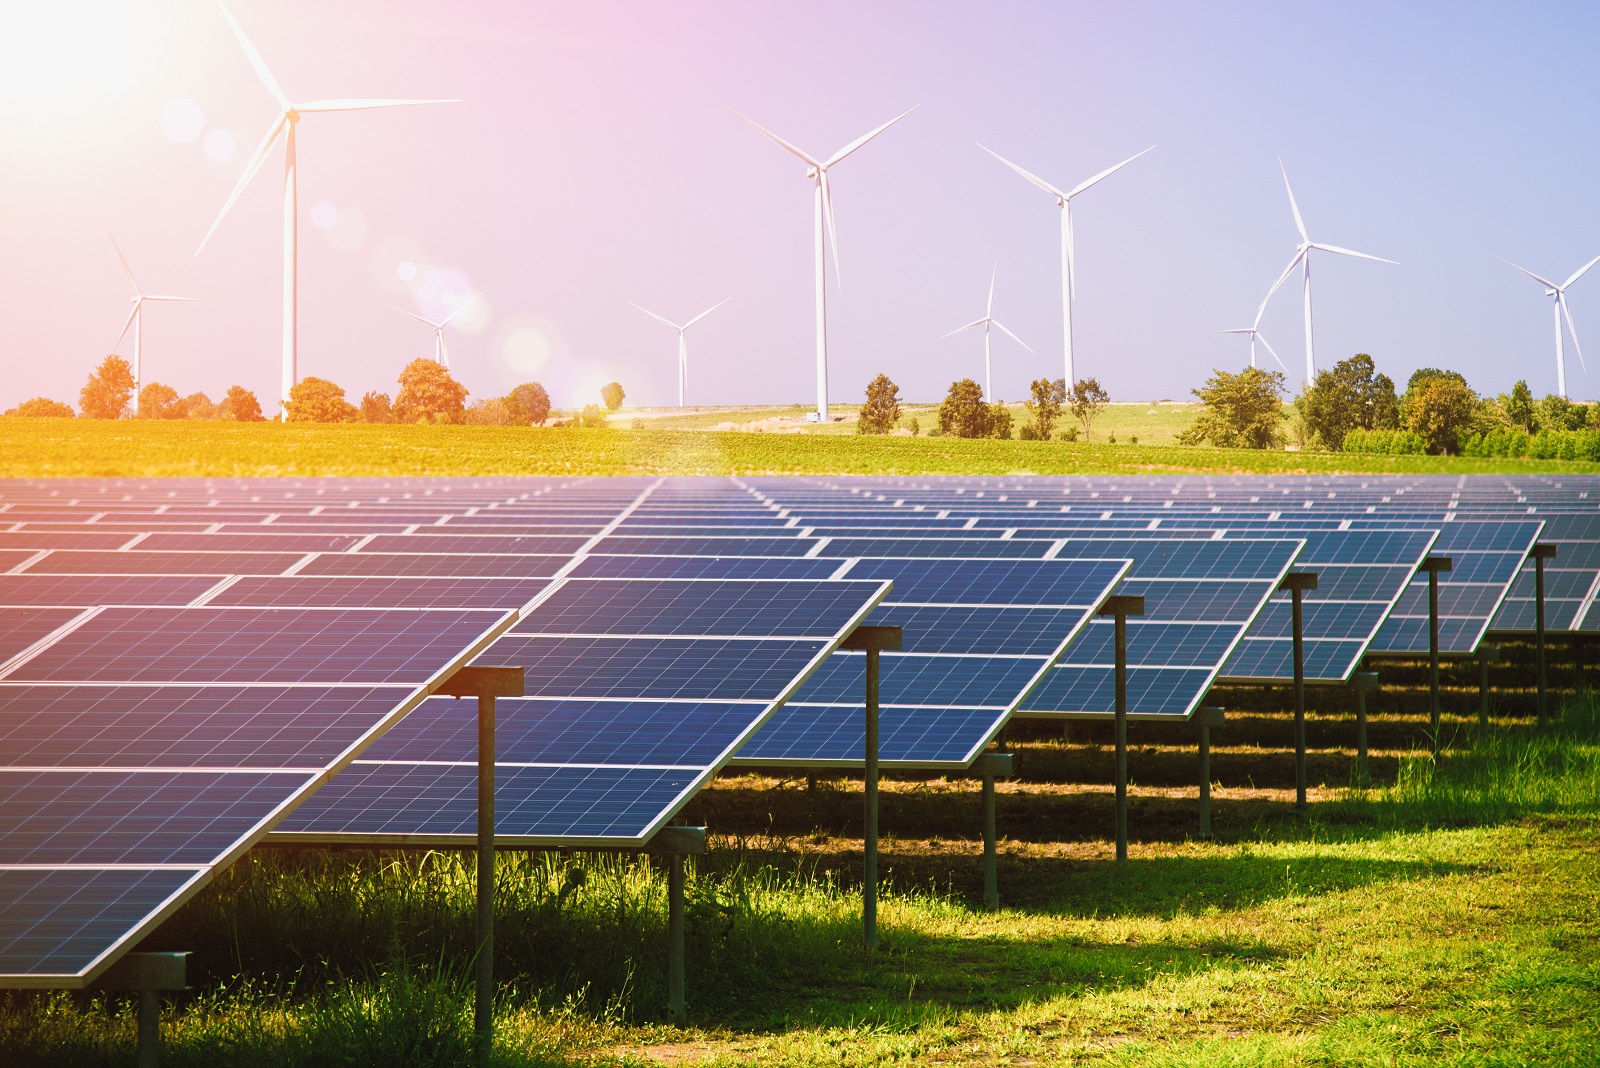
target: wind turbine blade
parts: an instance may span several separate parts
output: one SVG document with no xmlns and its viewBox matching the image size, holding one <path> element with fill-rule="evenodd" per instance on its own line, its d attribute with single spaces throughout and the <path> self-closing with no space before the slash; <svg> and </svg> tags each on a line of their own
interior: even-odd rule
<svg viewBox="0 0 1600 1068">
<path fill-rule="evenodd" d="M 957 328 L 944 335 L 941 336 L 941 340 L 952 336 L 975 327 L 982 326 L 992 321 L 987 317 L 972 322 Z"/>
<path fill-rule="evenodd" d="M 1391 260 L 1367 254 L 1336 246 L 1314 243 L 1310 247 L 1324 251 L 1380 262 L 1398 265 L 1398 261 Z"/>
<path fill-rule="evenodd" d="M 782 148 L 810 166 L 821 170 L 824 165 L 800 149 L 731 107 L 724 105 L 729 111 L 745 121 Z"/>
<path fill-rule="evenodd" d="M 1553 291 L 1559 291 L 1562 287 L 1502 257 L 1496 257 L 1501 259 L 1510 266 Z"/>
<path fill-rule="evenodd" d="M 120 343 L 133 323 L 140 310 L 140 302 L 136 299 L 128 317 L 122 329 L 113 345 L 113 348 Z"/>
<path fill-rule="evenodd" d="M 442 325 L 434 322 L 418 314 L 391 304 L 384 302 L 380 302 L 391 309 L 425 324 L 436 330 Z"/>
<path fill-rule="evenodd" d="M 1148 152 L 1153 150 L 1153 145 L 1124 161 L 1102 171 L 1081 183 L 1065 195 L 1069 199 L 1078 195 Z"/>
<path fill-rule="evenodd" d="M 1558 298 L 1575 350 L 1579 358 L 1582 369 L 1586 372 L 1586 366 L 1584 362 L 1574 324 L 1564 294 L 1560 294 Z"/>
<path fill-rule="evenodd" d="M 1067 194 L 1061 191 L 1030 172 L 1013 163 L 979 143 L 978 147 L 989 154 L 1038 187 L 1061 200 L 1067 199 Z"/>
<path fill-rule="evenodd" d="M 287 111 L 293 106 L 267 67 L 264 61 L 222 0 L 218 0 L 218 5 L 246 55 L 248 61 L 261 80 L 280 105 L 281 109 Z"/>
<path fill-rule="evenodd" d="M 991 279 L 991 284 L 989 288 L 988 299 L 986 307 L 986 317 L 992 318 L 992 310 L 995 282 L 997 271 L 997 265 L 992 268 Z"/>
<path fill-rule="evenodd" d="M 1213 333 L 1220 334 L 1254 334 L 1258 332 L 1253 328 L 1232 328 L 1212 331 Z"/>
<path fill-rule="evenodd" d="M 997 320 L 990 320 L 994 326 L 1016 341 L 1031 353 L 1035 351 L 1010 330 Z"/>
<path fill-rule="evenodd" d="M 1598 262 L 1600 262 L 1600 256 L 1590 261 L 1577 271 L 1572 274 L 1560 288 L 1564 289 L 1572 284 Z"/>
<path fill-rule="evenodd" d="M 196 250 L 196 258 L 204 248 L 222 220 L 262 165 L 267 155 L 287 121 L 287 116 L 281 113 L 258 147 L 209 230 Z"/>
<path fill-rule="evenodd" d="M 460 99 L 384 99 L 351 98 L 321 100 L 295 106 L 295 110 L 302 113 L 317 113 L 362 110 L 428 104 L 458 103 Z"/>
<path fill-rule="evenodd" d="M 197 301 L 204 301 L 209 298 L 198 298 L 185 296 L 163 295 L 142 295 L 142 299 L 154 301 L 184 301 L 188 302 Z"/>
<path fill-rule="evenodd" d="M 699 321 L 724 304 L 731 300 L 731 296 L 721 301 L 692 318 L 685 323 L 683 327 L 685 330 Z"/>
<path fill-rule="evenodd" d="M 650 317 L 676 331 L 680 331 L 686 328 L 687 324 L 683 327 L 667 319 L 636 304 L 629 302 L 629 304 Z"/>
<path fill-rule="evenodd" d="M 818 172 L 818 179 L 820 183 L 829 238 L 829 243 L 835 268 L 836 284 L 842 291 L 842 276 L 840 272 L 834 212 L 831 200 L 831 192 L 827 172 L 824 168 Z"/>
<path fill-rule="evenodd" d="M 1256 337 L 1280 366 L 1287 375 L 1288 373 L 1288 368 L 1269 343 L 1258 331 L 1253 331 Z"/>
<path fill-rule="evenodd" d="M 1300 248 L 1296 253 L 1284 270 L 1273 283 L 1258 309 L 1255 324 L 1258 326 L 1267 304 L 1272 296 L 1292 274 L 1294 270 L 1306 255 L 1306 248 Z"/>
<path fill-rule="evenodd" d="M 439 327 L 441 328 L 449 323 L 468 307 L 486 293 L 487 289 L 479 292 L 464 302 L 456 306 L 446 318 L 440 322 Z"/>
<path fill-rule="evenodd" d="M 858 138 L 839 150 L 822 165 L 824 169 L 830 167 L 839 162 L 915 110 L 920 105 L 913 106 L 870 132 Z"/>
<path fill-rule="evenodd" d="M 1309 244 L 1309 238 L 1294 196 L 1283 164 L 1280 157 L 1280 170 L 1283 175 L 1297 229 L 1303 241 Z"/>
<path fill-rule="evenodd" d="M 108 233 L 123 269 L 126 275 L 133 287 L 135 295 L 140 295 L 140 288 L 127 261 L 113 235 Z"/>
</svg>

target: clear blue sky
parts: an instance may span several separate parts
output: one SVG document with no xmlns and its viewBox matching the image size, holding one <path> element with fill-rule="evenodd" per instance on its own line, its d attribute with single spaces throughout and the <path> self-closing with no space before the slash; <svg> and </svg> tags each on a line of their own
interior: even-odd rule
<svg viewBox="0 0 1600 1068">
<path fill-rule="evenodd" d="M 691 402 L 727 404 L 810 400 L 812 375 L 810 188 L 799 166 L 723 109 L 729 104 L 821 155 L 915 103 L 920 109 L 833 173 L 845 290 L 831 289 L 833 400 L 851 402 L 880 370 L 916 399 L 936 399 L 956 376 L 981 376 L 981 338 L 938 336 L 980 314 L 991 265 L 999 265 L 996 314 L 1039 353 L 996 340 L 996 392 L 1020 400 L 1031 378 L 1061 374 L 1057 214 L 1052 201 L 975 148 L 978 140 L 1064 187 L 1153 143 L 1156 150 L 1078 200 L 1078 364 L 1120 399 L 1183 398 L 1214 367 L 1242 367 L 1246 342 L 1210 331 L 1246 324 L 1297 239 L 1276 164 L 1283 157 L 1313 238 L 1401 261 L 1398 267 L 1323 256 L 1315 274 L 1319 366 L 1363 350 L 1400 383 L 1418 365 L 1452 366 L 1489 393 L 1525 376 L 1539 395 L 1555 388 L 1549 306 L 1540 290 L 1494 257 L 1562 278 L 1600 251 L 1600 210 L 1594 199 L 1597 12 L 1592 6 L 1439 4 L 472 4 L 236 0 L 232 7 L 292 96 L 462 96 L 451 108 L 308 118 L 301 128 L 302 370 L 362 390 L 389 389 L 405 360 L 432 352 L 428 333 L 379 302 L 439 312 L 437 289 L 490 287 L 481 315 L 451 341 L 452 364 L 476 396 L 539 377 L 561 405 L 589 402 L 598 383 L 620 378 L 633 404 L 673 401 L 675 339 L 625 302 L 684 319 L 727 295 L 734 299 L 691 333 Z M 214 6 L 204 0 L 136 0 L 115 18 L 62 20 L 48 4 L 0 52 L 0 62 L 71 46 L 116 77 L 60 65 L 46 86 L 0 77 L 0 295 L 8 331 L 0 405 L 40 393 L 71 399 L 122 323 L 127 289 L 104 233 L 114 229 L 147 288 L 209 297 L 206 305 L 154 307 L 146 326 L 147 377 L 216 395 L 238 380 L 270 399 L 276 390 L 279 253 L 275 154 L 199 260 L 191 256 L 273 113 Z M 1263 328 L 1297 376 L 1303 359 L 1297 284 L 1277 296 Z M 1600 267 L 1571 291 L 1580 339 L 1600 361 Z M 207 116 L 200 141 L 170 142 L 156 118 L 174 98 L 194 98 Z M 203 136 L 224 128 L 239 142 L 228 160 L 207 160 Z M 1582 399 L 1600 391 L 1569 350 L 1569 392 Z M 408 283 L 395 273 L 406 258 L 420 269 Z"/>
</svg>

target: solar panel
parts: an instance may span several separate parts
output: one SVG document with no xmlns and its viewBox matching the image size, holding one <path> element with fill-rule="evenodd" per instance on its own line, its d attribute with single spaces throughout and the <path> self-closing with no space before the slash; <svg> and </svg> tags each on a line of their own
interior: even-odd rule
<svg viewBox="0 0 1600 1068">
<path fill-rule="evenodd" d="M 179 605 L 188 603 L 216 586 L 219 580 L 213 577 L 37 575 L 0 575 L 0 605 L 11 606 L 41 605 L 82 608 L 104 605 Z"/>
<path fill-rule="evenodd" d="M 1459 523 L 1445 526 L 1431 553 L 1452 558 L 1452 571 L 1439 574 L 1439 647 L 1441 655 L 1465 656 L 1475 653 L 1544 524 L 1540 520 L 1528 522 Z M 1428 576 L 1415 577 L 1370 646 L 1373 653 L 1420 655 L 1429 652 Z"/>
<path fill-rule="evenodd" d="M 293 576 L 265 578 L 244 577 L 226 586 L 205 601 L 210 606 L 299 607 L 468 608 L 520 609 L 538 595 L 548 584 L 546 579 L 459 577 L 353 577 L 297 574 Z M 5 595 L 0 584 L 0 599 Z"/>
<path fill-rule="evenodd" d="M 222 552 L 146 552 L 137 550 L 102 552 L 55 550 L 33 562 L 20 572 L 24 574 L 99 574 L 114 575 L 169 574 L 179 575 L 280 574 L 303 559 L 303 554 L 238 553 Z"/>
</svg>

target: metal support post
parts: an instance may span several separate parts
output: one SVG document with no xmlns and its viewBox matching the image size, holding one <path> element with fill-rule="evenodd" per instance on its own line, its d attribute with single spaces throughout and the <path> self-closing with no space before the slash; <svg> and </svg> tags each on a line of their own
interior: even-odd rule
<svg viewBox="0 0 1600 1068">
<path fill-rule="evenodd" d="M 684 899 L 685 859 L 681 853 L 675 853 L 670 858 L 668 872 L 668 892 L 669 904 L 668 927 L 669 956 L 668 967 L 668 1016 L 670 1021 L 681 1024 L 685 1019 L 685 903 Z"/>
<path fill-rule="evenodd" d="M 1292 608 L 1293 686 L 1295 710 L 1295 740 L 1296 748 L 1295 767 L 1297 808 L 1303 811 L 1308 807 L 1307 745 L 1306 740 L 1303 632 L 1303 595 L 1305 591 L 1317 589 L 1318 574 L 1314 572 L 1291 572 L 1286 574 L 1278 589 L 1291 592 Z"/>
<path fill-rule="evenodd" d="M 1541 725 L 1545 723 L 1548 715 L 1546 634 L 1544 567 L 1546 560 L 1556 558 L 1556 545 L 1547 543 L 1535 543 L 1530 552 L 1535 562 L 1537 671 L 1537 722 Z"/>
<path fill-rule="evenodd" d="M 186 989 L 186 952 L 161 952 L 157 953 L 128 953 L 112 965 L 96 985 L 99 989 L 135 992 L 137 997 L 137 1045 L 136 1062 L 139 1068 L 157 1068 L 160 1058 L 160 1017 L 161 993 Z"/>
<path fill-rule="evenodd" d="M 1355 691 L 1357 706 L 1357 735 L 1356 776 L 1358 784 L 1364 787 L 1370 785 L 1370 777 L 1368 761 L 1367 693 L 1376 693 L 1379 683 L 1379 675 L 1375 672 L 1357 672 L 1352 677 L 1352 684 Z"/>
<path fill-rule="evenodd" d="M 1125 865 L 1128 856 L 1127 751 L 1126 626 L 1127 617 L 1144 615 L 1145 604 L 1143 596 L 1115 595 L 1107 598 L 1098 611 L 1101 616 L 1112 616 L 1114 623 L 1114 704 L 1116 761 L 1115 784 L 1116 834 L 1116 861 Z"/>
<path fill-rule="evenodd" d="M 1430 747 L 1434 757 L 1438 755 L 1441 743 L 1440 672 L 1439 639 L 1438 573 L 1452 571 L 1452 558 L 1429 555 L 1424 560 L 1419 568 L 1428 574 L 1429 620 Z"/>
<path fill-rule="evenodd" d="M 1479 672 L 1479 729 L 1487 728 L 1489 723 L 1490 709 L 1489 664 L 1500 659 L 1500 650 L 1498 646 L 1484 645 L 1479 648 L 1478 654 Z"/>
<path fill-rule="evenodd" d="M 1210 728 L 1224 723 L 1224 709 L 1217 707 L 1201 707 L 1196 714 L 1195 719 L 1199 726 L 1199 833 L 1202 838 L 1211 838 L 1211 745 Z"/>
<path fill-rule="evenodd" d="M 878 827 L 878 739 L 879 655 L 881 651 L 901 649 L 902 645 L 902 630 L 899 626 L 859 626 L 841 642 L 839 649 L 865 651 L 865 721 L 863 921 L 864 944 L 869 951 L 875 950 L 878 944 L 876 919 L 877 909 Z"/>
<path fill-rule="evenodd" d="M 520 667 L 468 667 L 461 668 L 438 688 L 436 693 L 457 697 L 472 696 L 478 699 L 476 921 L 475 993 L 474 1002 L 474 1044 L 477 1063 L 488 1063 L 493 1044 L 493 935 L 495 862 L 494 821 L 495 743 L 495 697 L 500 696 L 521 696 L 524 692 L 524 669 Z"/>
<path fill-rule="evenodd" d="M 981 776 L 984 861 L 984 900 L 986 907 L 993 909 L 999 906 L 997 862 L 997 847 L 995 779 L 1011 775 L 1012 754 L 991 752 L 980 755 L 971 766 L 971 771 Z"/>
</svg>

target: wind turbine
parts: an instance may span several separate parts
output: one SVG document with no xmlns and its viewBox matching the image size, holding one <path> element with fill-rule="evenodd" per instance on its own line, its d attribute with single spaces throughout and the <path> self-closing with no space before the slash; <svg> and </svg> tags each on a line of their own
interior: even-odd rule
<svg viewBox="0 0 1600 1068">
<path fill-rule="evenodd" d="M 444 336 L 444 327 L 484 294 L 486 290 L 480 292 L 457 306 L 443 320 L 436 322 L 418 314 L 393 305 L 385 305 L 392 309 L 427 325 L 433 329 L 435 337 L 435 361 L 447 369 L 449 368 L 448 354 Z"/>
<path fill-rule="evenodd" d="M 679 408 L 684 407 L 685 402 L 684 395 L 687 381 L 688 367 L 685 331 L 690 327 L 730 300 L 731 297 L 719 302 L 681 325 L 675 323 L 636 304 L 629 303 L 645 314 L 674 330 L 678 333 L 678 382 Z"/>
<path fill-rule="evenodd" d="M 1567 394 L 1565 379 L 1562 321 L 1564 317 L 1582 368 L 1586 371 L 1574 325 L 1565 296 L 1565 290 L 1569 287 L 1600 260 L 1598 256 L 1574 272 L 1564 283 L 1558 284 L 1531 272 L 1507 260 L 1502 261 L 1544 286 L 1548 297 L 1553 297 L 1553 311 L 1558 394 L 1565 398 Z"/>
<path fill-rule="evenodd" d="M 218 0 L 218 5 L 257 75 L 278 103 L 280 112 L 246 166 L 240 178 L 194 254 L 199 255 L 230 209 L 262 165 L 281 133 L 285 135 L 285 166 L 283 187 L 284 283 L 281 398 L 286 405 L 291 390 L 297 381 L 297 185 L 296 128 L 303 114 L 362 110 L 422 104 L 460 102 L 455 100 L 350 98 L 319 100 L 297 105 L 289 100 L 259 54 L 222 1 Z"/>
<path fill-rule="evenodd" d="M 1087 179 L 1069 191 L 1064 192 L 980 144 L 978 146 L 1036 186 L 1055 197 L 1061 210 L 1061 245 L 1063 288 L 1064 360 L 1066 386 L 1070 391 L 1075 383 L 1072 318 L 1072 303 L 1075 296 L 1075 259 L 1073 229 L 1071 217 L 1071 200 L 1141 156 L 1153 150 L 1153 146 Z"/>
<path fill-rule="evenodd" d="M 1256 355 L 1256 346 L 1258 339 L 1287 375 L 1287 367 L 1260 331 L 1259 326 L 1269 300 L 1283 280 L 1280 276 L 1279 282 L 1275 284 L 1261 303 L 1251 327 L 1247 328 L 1234 328 L 1216 331 L 1221 334 L 1247 334 L 1250 338 L 1250 365 L 1253 369 L 1257 366 Z"/>
<path fill-rule="evenodd" d="M 835 224 L 828 178 L 828 170 L 914 110 L 915 106 L 841 148 L 825 161 L 820 161 L 732 108 L 728 109 L 792 155 L 807 164 L 806 176 L 814 180 L 814 227 L 817 360 L 817 417 L 819 422 L 828 422 L 825 292 L 824 225 L 825 220 L 834 261 L 836 282 L 842 290 L 842 279 L 839 273 Z"/>
<path fill-rule="evenodd" d="M 116 242 L 114 236 L 109 235 L 123 270 L 133 288 L 132 309 L 115 343 L 119 343 L 132 326 L 134 333 L 134 349 L 132 365 L 135 395 L 137 394 L 142 382 L 142 312 L 145 301 L 197 301 L 204 298 L 180 296 L 148 294 L 143 293 L 125 257 Z"/>
<path fill-rule="evenodd" d="M 1297 265 L 1301 267 L 1303 276 L 1303 298 L 1306 353 L 1306 384 L 1310 384 L 1315 378 L 1312 305 L 1310 274 L 1310 253 L 1315 250 L 1392 264 L 1398 262 L 1344 248 L 1311 241 L 1294 197 L 1281 159 L 1280 165 L 1294 218 L 1301 240 L 1292 259 L 1269 291 L 1268 298 L 1288 279 Z"/>
<path fill-rule="evenodd" d="M 985 317 L 960 327 L 942 336 L 943 339 L 979 326 L 984 327 L 985 397 L 985 401 L 992 404 L 994 400 L 991 382 L 991 359 L 990 330 L 991 326 L 998 328 L 1030 352 L 1034 351 L 1016 335 L 993 317 L 992 311 L 996 271 L 992 271 Z"/>
</svg>

